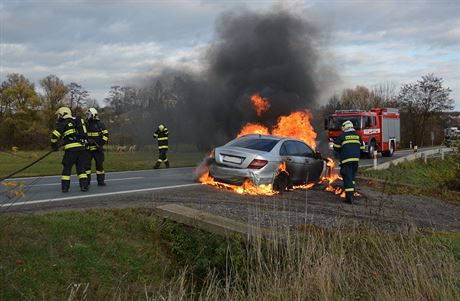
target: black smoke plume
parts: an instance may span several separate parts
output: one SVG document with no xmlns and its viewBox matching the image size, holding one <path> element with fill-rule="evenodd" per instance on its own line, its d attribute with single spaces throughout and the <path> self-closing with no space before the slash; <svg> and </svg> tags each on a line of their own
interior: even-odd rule
<svg viewBox="0 0 460 301">
<path fill-rule="evenodd" d="M 219 17 L 216 25 L 215 40 L 208 48 L 204 56 L 205 72 L 198 74 L 175 70 L 167 70 L 156 80 L 169 81 L 177 99 L 176 109 L 169 114 L 155 117 L 164 119 L 176 127 L 176 133 L 186 140 L 191 140 L 204 148 L 214 146 L 225 142 L 234 137 L 246 122 L 259 122 L 269 126 L 273 125 L 279 116 L 288 114 L 294 111 L 313 107 L 318 96 L 318 75 L 322 73 L 319 67 L 320 54 L 318 49 L 321 44 L 321 33 L 311 24 L 295 13 L 283 10 L 263 13 L 249 11 L 224 13 Z M 257 116 L 249 100 L 255 92 L 268 99 L 272 107 L 261 117 Z"/>
</svg>

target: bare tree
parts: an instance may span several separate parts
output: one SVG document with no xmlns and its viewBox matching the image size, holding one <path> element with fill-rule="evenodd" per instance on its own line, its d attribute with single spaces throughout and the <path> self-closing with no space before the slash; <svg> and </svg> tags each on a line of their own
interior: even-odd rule
<svg viewBox="0 0 460 301">
<path fill-rule="evenodd" d="M 123 94 L 122 87 L 118 85 L 110 87 L 109 96 L 105 99 L 108 103 L 113 109 L 116 115 L 120 115 L 123 111 Z"/>
<path fill-rule="evenodd" d="M 51 74 L 44 78 L 45 79 L 40 80 L 40 84 L 44 91 L 44 96 L 45 104 L 50 108 L 56 108 L 60 106 L 65 97 L 68 92 L 68 88 L 60 78 L 55 75 Z"/>
<path fill-rule="evenodd" d="M 69 92 L 70 99 L 69 100 L 69 106 L 71 109 L 76 108 L 80 108 L 84 106 L 89 96 L 89 94 L 87 90 L 83 88 L 80 84 L 73 82 L 71 82 L 67 87 L 67 88 Z"/>
<path fill-rule="evenodd" d="M 93 98 L 89 98 L 85 100 L 85 102 L 88 107 L 92 107 L 97 108 L 99 107 L 99 103 L 98 103 L 97 99 Z"/>
<path fill-rule="evenodd" d="M 370 110 L 371 108 L 378 107 L 382 104 L 382 100 L 376 95 L 366 87 L 362 86 L 358 86 L 353 89 L 345 89 L 342 93 L 341 99 L 342 105 L 344 109 L 355 109 Z"/>
<path fill-rule="evenodd" d="M 334 113 L 337 110 L 342 109 L 342 104 L 340 99 L 338 95 L 335 94 L 329 98 L 328 103 L 324 106 L 323 107 L 324 116 L 327 116 Z"/>
<path fill-rule="evenodd" d="M 161 110 L 163 106 L 164 90 L 163 86 L 160 80 L 157 80 L 157 81 L 153 89 L 153 94 L 151 98 L 150 97 L 149 107 L 154 109 Z"/>
<path fill-rule="evenodd" d="M 423 78 L 416 82 L 403 85 L 399 93 L 399 97 L 403 110 L 407 113 L 410 120 L 412 140 L 419 145 L 423 145 L 423 138 L 427 131 L 426 126 L 431 118 L 437 113 L 453 109 L 453 100 L 450 96 L 451 89 L 443 87 L 443 79 L 435 76 L 434 74 L 429 74 L 421 77 Z"/>
<path fill-rule="evenodd" d="M 63 102 L 68 92 L 68 88 L 60 78 L 55 75 L 51 74 L 40 80 L 40 84 L 43 89 L 44 93 L 42 97 L 44 107 L 45 119 L 46 117 L 49 129 L 52 129 L 54 126 L 54 113 L 59 107 L 63 105 Z"/>
<path fill-rule="evenodd" d="M 373 95 L 375 95 L 376 98 L 381 100 L 383 106 L 388 107 L 397 107 L 399 106 L 398 99 L 397 87 L 395 83 L 393 82 L 384 82 L 378 84 L 373 87 L 372 91 Z"/>
</svg>

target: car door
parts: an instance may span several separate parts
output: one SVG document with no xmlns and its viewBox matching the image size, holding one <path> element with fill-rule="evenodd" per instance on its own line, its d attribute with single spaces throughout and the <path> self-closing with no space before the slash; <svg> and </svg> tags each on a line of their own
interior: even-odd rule
<svg viewBox="0 0 460 301">
<path fill-rule="evenodd" d="M 321 175 L 323 168 L 323 160 L 315 158 L 315 154 L 313 150 L 309 146 L 304 143 L 299 141 L 295 141 L 295 145 L 297 150 L 298 156 L 302 158 L 302 168 L 300 174 L 301 179 L 305 182 L 314 182 L 318 181 Z"/>
<path fill-rule="evenodd" d="M 295 141 L 287 140 L 282 144 L 280 151 L 280 156 L 282 160 L 286 162 L 286 167 L 290 177 L 291 181 L 296 184 L 300 182 L 304 181 L 303 175 L 305 166 L 304 165 L 304 158 L 298 154 L 298 150 L 296 146 Z"/>
</svg>

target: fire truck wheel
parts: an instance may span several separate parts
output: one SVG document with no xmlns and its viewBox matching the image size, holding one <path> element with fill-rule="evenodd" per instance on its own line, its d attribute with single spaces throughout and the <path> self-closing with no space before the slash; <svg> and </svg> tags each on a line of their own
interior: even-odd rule
<svg viewBox="0 0 460 301">
<path fill-rule="evenodd" d="M 389 157 L 393 156 L 394 152 L 394 143 L 392 142 L 391 141 L 389 151 L 383 152 L 382 155 L 386 157 Z"/>
<path fill-rule="evenodd" d="M 375 141 L 372 141 L 369 146 L 368 158 L 371 159 L 373 159 L 373 155 L 375 150 L 376 150 L 375 145 Z"/>
</svg>

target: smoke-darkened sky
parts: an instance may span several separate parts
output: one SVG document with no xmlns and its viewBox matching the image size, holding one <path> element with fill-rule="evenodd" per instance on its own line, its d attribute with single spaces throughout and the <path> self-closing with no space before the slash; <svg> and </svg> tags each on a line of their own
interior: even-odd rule
<svg viewBox="0 0 460 301">
<path fill-rule="evenodd" d="M 331 94 L 344 88 L 359 85 L 371 86 L 383 82 L 392 82 L 398 85 L 419 79 L 422 75 L 432 72 L 445 79 L 446 86 L 452 87 L 456 108 L 460 109 L 460 6 L 458 1 L 277 1 L 198 1 L 193 0 L 173 1 L 123 1 L 119 0 L 75 1 L 52 0 L 28 1 L 9 1 L 1 0 L 0 5 L 0 81 L 4 79 L 7 73 L 18 72 L 36 82 L 48 74 L 56 74 L 67 82 L 79 82 L 90 91 L 92 97 L 102 100 L 112 84 L 122 83 L 137 75 L 159 72 L 166 66 L 202 70 L 208 48 L 220 34 L 214 30 L 221 24 L 222 14 L 230 11 L 239 12 L 246 10 L 257 12 L 272 12 L 281 6 L 294 12 L 321 29 L 319 52 L 323 69 L 333 67 L 339 77 L 325 78 L 317 96 L 319 101 L 324 101 Z"/>
<path fill-rule="evenodd" d="M 196 119 L 193 124 L 202 124 L 202 132 L 216 133 L 217 128 L 221 133 L 214 134 L 217 142 L 219 137 L 227 138 L 234 137 L 246 122 L 260 122 L 266 125 L 274 125 L 279 117 L 295 111 L 313 108 L 317 104 L 323 78 L 328 76 L 337 78 L 329 68 L 325 70 L 321 63 L 325 59 L 321 55 L 321 50 L 325 49 L 322 31 L 299 14 L 289 10 L 278 9 L 276 10 L 260 12 L 252 10 L 229 11 L 222 13 L 218 19 L 213 40 L 205 50 L 203 56 L 204 71 L 196 73 L 189 72 L 189 76 L 194 77 L 193 83 L 200 83 L 200 87 L 192 90 L 201 91 L 200 95 L 190 97 L 188 110 L 184 111 L 183 119 Z M 270 108 L 262 116 L 258 116 L 249 100 L 256 93 L 269 100 Z"/>
</svg>

